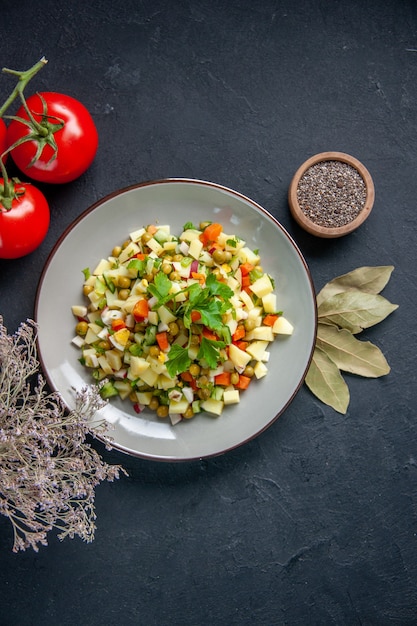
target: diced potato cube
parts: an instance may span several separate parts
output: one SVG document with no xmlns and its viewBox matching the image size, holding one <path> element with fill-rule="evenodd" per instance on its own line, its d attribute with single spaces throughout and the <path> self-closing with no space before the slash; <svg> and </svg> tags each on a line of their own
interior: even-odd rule
<svg viewBox="0 0 417 626">
<path fill-rule="evenodd" d="M 234 235 L 232 236 L 227 236 L 227 238 L 225 244 L 225 249 L 229 251 L 234 255 L 236 255 L 239 250 L 245 246 L 245 242 L 242 240 L 238 240 Z"/>
<path fill-rule="evenodd" d="M 248 293 L 244 291 L 242 291 L 239 295 L 240 299 L 244 304 L 248 310 L 249 310 L 253 309 L 255 305 L 254 304 L 252 299 Z"/>
<path fill-rule="evenodd" d="M 248 318 L 248 312 L 243 309 L 244 308 L 239 307 L 235 309 L 235 316 L 236 321 L 238 321 L 243 320 Z"/>
<path fill-rule="evenodd" d="M 257 340 L 250 343 L 246 350 L 255 360 L 259 361 L 263 360 L 264 353 L 268 345 L 268 341 Z"/>
<path fill-rule="evenodd" d="M 203 248 L 203 244 L 200 240 L 199 238 L 194 238 L 190 243 L 189 251 L 189 255 L 195 259 L 198 259 Z"/>
<path fill-rule="evenodd" d="M 147 391 L 143 392 L 137 391 L 136 394 L 137 399 L 139 403 L 145 406 L 149 405 L 151 400 L 153 396 L 153 392 L 151 391 Z"/>
<path fill-rule="evenodd" d="M 86 285 L 95 287 L 94 286 L 96 278 L 93 274 L 91 274 L 88 279 L 85 280 L 83 284 Z"/>
<path fill-rule="evenodd" d="M 131 294 L 138 294 L 138 295 L 146 293 L 149 284 L 147 280 L 138 278 L 134 284 L 131 288 Z"/>
<path fill-rule="evenodd" d="M 196 229 L 186 229 L 180 236 L 180 240 L 182 241 L 186 241 L 190 242 L 194 240 L 195 239 L 199 239 L 199 237 L 201 233 L 201 231 Z"/>
<path fill-rule="evenodd" d="M 85 360 L 85 366 L 90 367 L 94 368 L 98 367 L 98 359 L 95 351 L 92 347 L 92 349 L 88 349 L 83 351 L 83 356 Z"/>
<path fill-rule="evenodd" d="M 141 228 L 137 230 L 130 233 L 130 235 L 129 235 L 132 241 L 136 242 L 140 240 L 142 236 L 146 231 L 145 232 L 145 228 Z"/>
<path fill-rule="evenodd" d="M 265 312 L 268 313 L 275 313 L 277 309 L 277 299 L 276 294 L 272 293 L 270 293 L 262 297 L 262 304 Z"/>
<path fill-rule="evenodd" d="M 199 258 L 200 263 L 201 263 L 207 267 L 211 267 L 215 264 L 214 263 L 212 256 L 209 251 L 205 250 L 203 250 Z"/>
<path fill-rule="evenodd" d="M 130 373 L 133 380 L 141 377 L 144 372 L 150 367 L 150 363 L 145 359 L 143 357 L 131 355 L 130 360 Z"/>
<path fill-rule="evenodd" d="M 266 366 L 262 361 L 258 361 L 255 366 L 254 369 L 254 373 L 256 378 L 259 379 L 263 377 L 267 374 L 268 370 Z"/>
<path fill-rule="evenodd" d="M 270 342 L 274 341 L 274 334 L 271 327 L 262 325 L 255 328 L 246 334 L 246 338 L 248 341 L 259 340 Z"/>
<path fill-rule="evenodd" d="M 254 283 L 249 286 L 252 292 L 260 298 L 262 298 L 273 291 L 273 286 L 271 280 L 267 274 L 263 274 L 260 278 L 257 279 Z"/>
<path fill-rule="evenodd" d="M 248 313 L 248 319 L 254 320 L 256 322 L 262 321 L 262 314 L 263 312 L 261 307 L 257 306 L 251 309 Z"/>
<path fill-rule="evenodd" d="M 249 263 L 254 266 L 258 263 L 260 259 L 259 255 L 255 254 L 251 249 L 245 246 L 239 250 L 239 252 L 238 256 L 242 263 Z"/>
<path fill-rule="evenodd" d="M 244 369 L 251 359 L 251 355 L 235 346 L 234 344 L 230 344 L 229 349 L 229 357 L 235 366 L 238 371 L 242 371 Z"/>
<path fill-rule="evenodd" d="M 158 315 L 157 311 L 149 311 L 148 315 L 148 319 L 149 323 L 156 326 L 159 322 Z"/>
<path fill-rule="evenodd" d="M 226 321 L 226 324 L 229 328 L 232 336 L 234 334 L 237 328 L 238 324 L 237 320 L 231 317 Z"/>
<path fill-rule="evenodd" d="M 177 401 L 175 400 L 171 400 L 169 404 L 169 414 L 176 415 L 185 413 L 189 405 L 189 403 L 185 397 L 184 397 L 180 399 L 182 400 Z"/>
<path fill-rule="evenodd" d="M 226 390 L 225 388 L 223 395 L 223 399 L 224 405 L 228 405 L 235 404 L 240 402 L 240 395 L 239 390 L 232 388 L 231 389 L 227 388 Z"/>
<path fill-rule="evenodd" d="M 165 306 L 160 306 L 157 310 L 161 322 L 162 322 L 167 325 L 176 320 L 176 316 Z"/>
<path fill-rule="evenodd" d="M 113 371 L 117 371 L 121 369 L 122 367 L 122 353 L 117 350 L 113 349 L 106 351 L 105 354 L 107 360 Z"/>
<path fill-rule="evenodd" d="M 224 401 L 222 400 L 218 400 L 211 398 L 209 398 L 201 403 L 201 408 L 205 411 L 211 414 L 218 416 L 220 416 L 223 410 L 224 405 Z"/>
<path fill-rule="evenodd" d="M 281 316 L 275 321 L 275 322 L 272 328 L 274 334 L 292 335 L 293 333 L 294 328 L 293 326 L 285 317 Z"/>
<path fill-rule="evenodd" d="M 164 251 L 170 251 L 175 250 L 177 245 L 177 241 L 173 240 L 175 241 L 168 241 L 163 243 L 163 247 Z"/>
<path fill-rule="evenodd" d="M 154 387 L 157 381 L 159 374 L 151 368 L 150 367 L 144 371 L 139 377 L 143 382 L 151 387 Z"/>
<path fill-rule="evenodd" d="M 140 248 L 139 247 L 136 243 L 132 242 L 124 248 L 120 254 L 118 258 L 119 262 L 122 264 L 135 255 L 140 252 Z"/>
<path fill-rule="evenodd" d="M 221 232 L 217 240 L 217 241 L 221 246 L 230 251 L 234 254 L 239 250 L 245 246 L 245 241 L 238 239 L 235 235 L 231 235 L 224 232 Z M 231 241 L 232 243 L 227 243 Z"/>
<path fill-rule="evenodd" d="M 131 314 L 135 305 L 138 300 L 138 296 L 136 295 L 132 295 L 128 297 L 128 298 L 124 303 L 123 308 L 126 313 Z"/>
<path fill-rule="evenodd" d="M 153 237 L 147 242 L 147 246 L 154 252 L 158 255 L 163 251 L 163 246 Z"/>
<path fill-rule="evenodd" d="M 187 298 L 186 294 L 182 292 L 183 293 L 178 293 L 182 291 L 182 287 L 178 283 L 174 282 L 171 287 L 170 292 L 172 294 L 177 294 L 179 295 L 174 295 L 174 298 L 175 302 L 182 302 L 186 300 Z"/>
<path fill-rule="evenodd" d="M 99 325 L 94 322 L 90 322 L 88 325 L 91 330 L 97 335 L 100 336 L 100 332 L 104 331 L 103 330 L 102 326 Z"/>
<path fill-rule="evenodd" d="M 238 280 L 235 277 L 229 276 L 227 280 L 227 286 L 235 292 L 239 289 L 240 289 L 240 284 Z"/>
<path fill-rule="evenodd" d="M 167 374 L 166 365 L 163 363 L 157 358 L 152 357 L 148 356 L 147 359 L 150 365 L 150 368 L 159 375 L 160 374 Z"/>
<path fill-rule="evenodd" d="M 118 299 L 118 292 L 116 289 L 113 293 L 110 289 L 106 289 L 105 293 L 107 304 L 110 307 L 120 306 L 118 304 L 119 300 Z"/>
<path fill-rule="evenodd" d="M 102 298 L 102 294 L 97 293 L 96 291 L 93 291 L 89 293 L 87 297 L 88 297 L 92 305 L 97 305 L 98 303 Z"/>
<path fill-rule="evenodd" d="M 82 305 L 74 305 L 71 307 L 73 315 L 76 317 L 84 317 L 86 316 L 88 311 L 86 306 Z"/>
<path fill-rule="evenodd" d="M 169 236 L 171 232 L 171 228 L 169 224 L 158 225 L 158 232 L 160 231 L 164 231 L 164 233 L 168 236 Z"/>
<path fill-rule="evenodd" d="M 186 266 L 184 266 L 179 262 L 175 261 L 172 263 L 174 270 L 178 272 L 181 278 L 188 279 L 190 276 L 190 265 Z M 173 283 L 176 284 L 178 283 Z"/>
<path fill-rule="evenodd" d="M 167 390 L 172 388 L 176 386 L 177 382 L 176 378 L 173 379 L 166 375 L 162 374 L 160 374 L 157 381 L 157 388 L 160 389 Z"/>
<path fill-rule="evenodd" d="M 84 339 L 85 339 L 85 343 L 92 344 L 96 342 L 99 338 L 97 334 L 90 328 L 88 328 L 87 332 Z"/>
<path fill-rule="evenodd" d="M 89 322 L 93 323 L 97 321 L 97 320 L 101 320 L 101 311 L 93 311 L 95 312 L 91 312 L 87 315 Z"/>
<path fill-rule="evenodd" d="M 94 270 L 93 273 L 94 276 L 99 276 L 110 269 L 112 267 L 111 266 L 110 262 L 106 259 L 101 259 L 100 261 Z"/>
</svg>

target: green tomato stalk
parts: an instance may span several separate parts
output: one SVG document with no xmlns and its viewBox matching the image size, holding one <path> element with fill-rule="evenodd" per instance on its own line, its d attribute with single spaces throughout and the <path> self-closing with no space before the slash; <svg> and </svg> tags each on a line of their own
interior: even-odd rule
<svg viewBox="0 0 417 626">
<path fill-rule="evenodd" d="M 10 211 L 12 208 L 12 204 L 15 199 L 17 199 L 25 193 L 25 190 L 23 186 L 18 190 L 16 188 L 16 183 L 19 183 L 18 179 L 14 178 L 11 180 L 9 180 L 7 172 L 5 166 L 1 157 L 0 158 L 0 167 L 1 173 L 3 180 L 3 185 L 0 184 L 0 212 L 4 211 Z"/>
<path fill-rule="evenodd" d="M 17 77 L 18 79 L 16 86 L 0 108 L 0 119 L 18 96 L 25 107 L 26 102 L 23 94 L 24 90 L 31 79 L 46 65 L 47 61 L 43 56 L 37 63 L 27 70 L 23 71 L 18 71 L 7 68 L 3 68 L 3 72 Z M 2 158 L 10 151 L 10 148 L 0 155 L 0 169 L 4 184 L 0 186 L 0 210 L 11 210 L 13 201 L 24 193 L 24 187 L 17 191 L 14 183 L 20 182 L 16 179 L 10 181 Z"/>
<path fill-rule="evenodd" d="M 18 81 L 14 89 L 0 108 L 0 118 L 2 118 L 4 114 L 18 96 L 25 104 L 25 100 L 23 94 L 24 90 L 29 82 L 48 62 L 43 56 L 38 62 L 29 69 L 24 71 L 19 71 L 6 68 L 2 69 L 3 73 L 9 74 L 17 77 Z"/>
<path fill-rule="evenodd" d="M 17 147 L 22 144 L 34 140 L 37 144 L 36 154 L 27 167 L 31 167 L 40 157 L 45 146 L 48 145 L 52 148 L 53 152 L 49 163 L 55 159 L 57 154 L 58 148 L 55 139 L 54 134 L 64 126 L 64 121 L 54 116 L 48 115 L 46 103 L 39 93 L 42 104 L 41 122 L 36 121 L 28 106 L 24 94 L 24 90 L 29 82 L 47 62 L 44 56 L 38 63 L 28 70 L 22 72 L 3 68 L 3 72 L 13 75 L 18 77 L 18 81 L 14 89 L 3 105 L 0 109 L 0 119 L 8 108 L 18 96 L 29 119 L 16 116 L 6 116 L 10 119 L 15 120 L 25 125 L 29 128 L 30 132 L 26 135 L 22 137 L 7 149 L 7 153 L 11 152 Z"/>
</svg>

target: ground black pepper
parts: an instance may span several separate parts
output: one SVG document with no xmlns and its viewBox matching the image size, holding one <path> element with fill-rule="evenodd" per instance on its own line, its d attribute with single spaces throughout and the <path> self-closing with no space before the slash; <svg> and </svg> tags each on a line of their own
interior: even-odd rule
<svg viewBox="0 0 417 626">
<path fill-rule="evenodd" d="M 365 182 L 357 170 L 349 164 L 338 160 L 330 160 L 316 163 L 308 168 L 300 179 L 297 188 L 297 199 L 302 212 L 311 220 L 318 225 L 330 228 L 340 227 L 353 221 L 364 207 L 366 199 L 366 187 Z"/>
</svg>

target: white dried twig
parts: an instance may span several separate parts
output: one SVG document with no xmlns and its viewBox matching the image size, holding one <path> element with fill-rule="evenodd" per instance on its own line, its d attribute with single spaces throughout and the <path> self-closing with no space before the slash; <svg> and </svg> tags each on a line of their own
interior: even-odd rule
<svg viewBox="0 0 417 626">
<path fill-rule="evenodd" d="M 9 336 L 0 315 L 0 512 L 11 520 L 14 532 L 13 551 L 26 550 L 29 546 L 38 552 L 39 545 L 47 545 L 47 533 L 54 528 L 58 530 L 60 539 L 77 536 L 90 543 L 94 538 L 96 516 L 94 507 L 95 487 L 103 480 L 113 481 L 121 472 L 126 473 L 121 466 L 108 465 L 86 440 L 87 435 L 103 434 L 105 426 L 103 421 L 92 423 L 92 418 L 104 404 L 96 387 L 87 387 L 76 394 L 75 409 L 67 411 L 58 393 L 47 392 L 45 381 L 39 371 L 36 346 L 36 323 L 30 320 L 21 324 L 15 335 Z"/>
</svg>

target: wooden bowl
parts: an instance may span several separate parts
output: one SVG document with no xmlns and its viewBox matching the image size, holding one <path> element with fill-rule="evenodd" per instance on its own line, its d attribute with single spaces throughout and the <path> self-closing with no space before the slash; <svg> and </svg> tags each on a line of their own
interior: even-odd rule
<svg viewBox="0 0 417 626">
<path fill-rule="evenodd" d="M 375 196 L 375 191 L 373 182 L 370 174 L 364 165 L 355 158 L 347 154 L 340 152 L 325 152 L 314 155 L 303 163 L 296 172 L 289 187 L 288 198 L 291 214 L 299 225 L 309 233 L 318 237 L 327 238 L 336 238 L 349 234 L 359 227 L 368 217 L 373 207 Z M 364 205 L 356 217 L 347 223 L 340 226 L 331 226 L 319 225 L 309 218 L 301 208 L 298 200 L 297 191 L 301 179 L 310 167 L 320 162 L 337 161 L 346 163 L 356 169 L 363 180 L 365 185 L 366 196 Z"/>
</svg>

